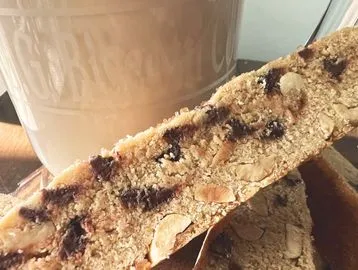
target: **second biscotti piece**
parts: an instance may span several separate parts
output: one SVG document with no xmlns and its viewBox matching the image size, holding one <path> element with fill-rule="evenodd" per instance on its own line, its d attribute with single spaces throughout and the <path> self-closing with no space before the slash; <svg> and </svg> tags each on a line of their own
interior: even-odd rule
<svg viewBox="0 0 358 270">
<path fill-rule="evenodd" d="M 239 204 L 246 201 L 260 189 L 281 178 L 305 160 L 311 157 L 353 128 L 357 124 L 358 96 L 358 29 L 349 28 L 337 32 L 291 55 L 272 62 L 257 71 L 241 75 L 220 88 L 208 102 L 191 111 L 185 110 L 171 119 L 134 137 L 122 140 L 109 152 L 72 166 L 61 174 L 45 189 L 37 193 L 22 206 L 14 209 L 0 221 L 0 264 L 20 268 L 30 267 L 48 269 L 80 267 L 86 269 L 125 269 L 133 265 L 139 266 L 154 265 L 216 223 Z"/>
<path fill-rule="evenodd" d="M 358 270 L 358 194 L 355 188 L 358 178 L 358 169 L 353 166 L 338 153 L 333 149 L 327 149 L 321 152 L 320 157 L 312 160 L 299 167 L 307 186 L 308 204 L 311 210 L 312 218 L 315 225 L 313 231 L 317 248 L 321 254 L 329 264 L 330 269 L 349 270 Z"/>
<path fill-rule="evenodd" d="M 311 270 L 316 269 L 314 262 L 315 252 L 311 238 L 312 222 L 309 209 L 306 202 L 305 185 L 298 172 L 294 171 L 282 179 L 255 194 L 249 201 L 241 205 L 228 217 L 220 224 L 209 230 L 194 270 L 221 270 L 240 269 L 245 270 L 268 269 L 302 269 Z"/>
</svg>

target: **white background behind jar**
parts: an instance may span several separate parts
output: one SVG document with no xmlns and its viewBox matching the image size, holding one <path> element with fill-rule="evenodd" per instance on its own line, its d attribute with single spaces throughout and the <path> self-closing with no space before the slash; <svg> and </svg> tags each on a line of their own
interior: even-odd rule
<svg viewBox="0 0 358 270">
<path fill-rule="evenodd" d="M 318 23 L 330 0 L 271 0 L 267 1 L 257 0 L 243 0 L 243 5 L 242 18 L 239 31 L 238 48 L 237 58 L 244 59 L 262 61 L 266 61 L 274 59 L 286 54 L 296 49 L 298 45 L 303 45 L 311 34 Z M 333 10 L 327 14 L 327 20 L 320 32 L 321 36 L 337 28 L 345 12 L 352 0 L 336 0 L 332 2 Z"/>
</svg>

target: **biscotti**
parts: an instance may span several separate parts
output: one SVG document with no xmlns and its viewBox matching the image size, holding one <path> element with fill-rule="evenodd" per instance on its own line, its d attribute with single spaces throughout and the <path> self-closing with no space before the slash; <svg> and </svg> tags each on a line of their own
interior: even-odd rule
<svg viewBox="0 0 358 270">
<path fill-rule="evenodd" d="M 304 269 L 311 270 L 316 269 L 313 258 L 314 252 L 311 235 L 312 223 L 309 210 L 306 203 L 305 185 L 297 172 L 291 173 L 281 180 L 256 193 L 250 200 L 239 206 L 229 218 L 225 218 L 223 226 L 213 228 L 209 231 L 196 264 L 195 270 L 213 269 L 218 270 L 240 269 L 245 270 L 268 269 Z"/>
<path fill-rule="evenodd" d="M 4 194 L 0 193 L 0 217 L 2 217 L 12 208 L 16 205 L 21 202 L 21 200 L 17 198 L 7 194 Z"/>
<path fill-rule="evenodd" d="M 358 194 L 356 188 L 358 169 L 354 167 L 338 153 L 333 149 L 328 149 L 323 151 L 321 156 L 299 167 L 307 186 L 308 202 L 314 224 L 313 233 L 317 249 L 323 258 L 329 264 L 330 269 L 351 270 L 358 270 Z"/>
<path fill-rule="evenodd" d="M 57 268 L 67 269 L 77 267 L 85 269 L 125 269 L 131 267 L 148 267 L 156 264 L 219 221 L 241 203 L 246 201 L 262 188 L 281 178 L 305 160 L 312 157 L 357 125 L 358 97 L 358 29 L 346 28 L 288 56 L 269 63 L 259 70 L 241 75 L 218 89 L 211 99 L 193 110 L 183 110 L 172 118 L 135 136 L 120 140 L 112 150 L 93 157 L 88 161 L 78 162 L 56 177 L 47 188 L 35 194 L 22 206 L 14 209 L 0 221 L 0 263 L 20 268 L 29 267 L 48 269 Z"/>
</svg>

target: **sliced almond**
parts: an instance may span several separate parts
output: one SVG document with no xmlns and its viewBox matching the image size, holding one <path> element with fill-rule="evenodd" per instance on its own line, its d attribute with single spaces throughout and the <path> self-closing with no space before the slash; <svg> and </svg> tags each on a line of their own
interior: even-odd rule
<svg viewBox="0 0 358 270">
<path fill-rule="evenodd" d="M 298 258 L 302 254 L 303 240 L 303 234 L 302 230 L 298 227 L 291 224 L 286 224 L 286 250 L 284 253 L 285 257 L 291 259 Z"/>
<path fill-rule="evenodd" d="M 25 249 L 31 247 L 35 245 L 43 242 L 50 236 L 55 232 L 55 227 L 51 222 L 47 222 L 40 225 L 34 225 L 34 227 L 26 227 L 23 230 L 19 229 L 8 229 L 1 231 L 0 235 L 0 239 L 1 247 L 7 250 L 12 250 Z"/>
<path fill-rule="evenodd" d="M 339 97 L 338 100 L 339 102 L 349 108 L 358 107 L 358 95 L 355 93 L 358 93 L 358 85 L 357 85 L 352 88 L 352 92 L 350 94 L 346 93 L 345 95 Z"/>
<path fill-rule="evenodd" d="M 300 89 L 304 89 L 304 81 L 301 75 L 293 72 L 286 72 L 280 79 L 280 89 L 282 94 L 285 95 L 296 95 L 300 94 Z"/>
<path fill-rule="evenodd" d="M 229 159 L 234 148 L 233 144 L 230 142 L 224 142 L 214 157 L 212 161 L 212 165 L 214 166 L 224 162 L 228 160 Z"/>
<path fill-rule="evenodd" d="M 266 197 L 262 194 L 256 194 L 248 201 L 248 205 L 251 210 L 262 216 L 268 216 L 269 212 L 268 210 L 268 206 Z"/>
<path fill-rule="evenodd" d="M 222 203 L 235 201 L 236 199 L 233 190 L 229 187 L 219 185 L 211 184 L 208 184 L 204 185 L 200 185 L 196 187 L 194 195 L 196 201 L 213 202 Z"/>
<path fill-rule="evenodd" d="M 179 214 L 171 214 L 166 216 L 160 221 L 155 230 L 153 239 L 150 248 L 149 254 L 149 258 L 153 266 L 155 265 L 164 259 L 168 258 L 171 253 L 176 241 L 176 235 L 184 231 L 191 223 L 191 219 L 186 216 Z"/>
<path fill-rule="evenodd" d="M 254 241 L 258 240 L 263 236 L 264 232 L 264 230 L 254 225 L 250 224 L 243 224 L 235 222 L 233 222 L 231 227 L 239 237 L 245 240 L 250 241 Z"/>
<path fill-rule="evenodd" d="M 335 125 L 334 121 L 328 116 L 324 113 L 320 113 L 318 116 L 319 124 L 320 124 L 320 128 L 323 133 L 324 139 L 328 139 L 331 135 L 333 132 Z"/>
<path fill-rule="evenodd" d="M 288 72 L 282 76 L 280 80 L 280 90 L 283 96 L 284 103 L 290 110 L 294 111 L 298 111 L 302 106 L 303 91 L 302 90 L 304 87 L 304 81 L 301 75 L 293 72 Z"/>
<path fill-rule="evenodd" d="M 351 125 L 356 126 L 358 126 L 358 107 L 350 108 L 349 108 L 342 104 L 334 104 L 333 107 L 338 114 L 344 119 L 348 121 Z"/>
<path fill-rule="evenodd" d="M 262 158 L 256 163 L 250 164 L 241 164 L 236 166 L 235 169 L 236 176 L 241 180 L 253 182 L 256 182 L 261 180 L 270 175 L 273 171 L 275 167 L 275 158 L 272 156 L 268 157 Z"/>
</svg>

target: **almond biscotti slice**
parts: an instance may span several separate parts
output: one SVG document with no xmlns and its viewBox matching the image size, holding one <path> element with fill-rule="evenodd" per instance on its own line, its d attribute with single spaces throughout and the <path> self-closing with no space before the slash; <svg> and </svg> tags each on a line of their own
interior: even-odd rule
<svg viewBox="0 0 358 270">
<path fill-rule="evenodd" d="M 209 231 L 195 266 L 195 270 L 204 269 L 226 270 L 231 269 L 253 270 L 260 269 L 316 269 L 313 258 L 315 253 L 312 243 L 311 233 L 312 227 L 312 222 L 309 210 L 306 203 L 305 185 L 298 172 L 294 171 L 281 180 L 261 190 L 245 203 L 241 205 L 228 217 L 223 220 L 222 226 L 215 226 Z"/>
<path fill-rule="evenodd" d="M 58 268 L 107 269 L 126 269 L 133 265 L 144 267 L 157 263 L 217 222 L 238 205 L 251 197 L 259 190 L 285 175 L 305 160 L 313 156 L 357 125 L 358 95 L 358 29 L 348 27 L 291 55 L 272 62 L 257 71 L 241 75 L 218 89 L 209 101 L 191 111 L 185 110 L 154 128 L 149 129 L 132 137 L 119 141 L 113 150 L 92 158 L 87 162 L 78 162 L 56 177 L 47 188 L 33 195 L 25 204 L 14 209 L 0 221 L 0 265 L 22 268 L 30 267 L 48 269 Z"/>
</svg>

